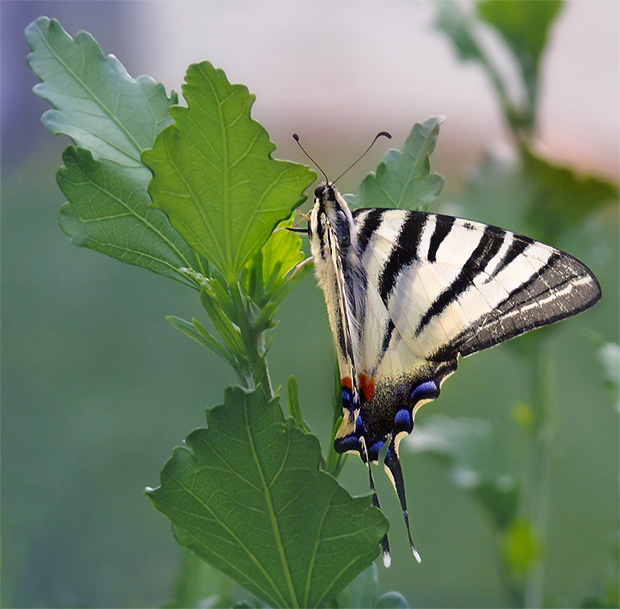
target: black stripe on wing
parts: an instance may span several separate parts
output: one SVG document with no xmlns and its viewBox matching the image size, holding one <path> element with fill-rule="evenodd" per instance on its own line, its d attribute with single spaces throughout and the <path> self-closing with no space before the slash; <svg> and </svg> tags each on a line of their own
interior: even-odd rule
<svg viewBox="0 0 620 609">
<path fill-rule="evenodd" d="M 428 261 L 435 263 L 437 251 L 444 240 L 449 234 L 456 219 L 456 218 L 448 216 L 437 216 L 436 221 L 435 228 L 432 236 L 431 236 L 429 248 L 427 255 Z"/>
<path fill-rule="evenodd" d="M 358 209 L 353 211 L 352 214 L 355 220 L 361 213 L 366 212 L 363 218 L 358 225 L 358 231 L 357 236 L 359 253 L 360 257 L 363 255 L 373 234 L 375 233 L 382 221 L 382 216 L 386 210 L 379 208 L 373 209 Z"/>
<path fill-rule="evenodd" d="M 487 225 L 478 244 L 455 279 L 437 297 L 422 317 L 414 333 L 419 336 L 427 324 L 435 317 L 440 315 L 449 305 L 455 301 L 468 289 L 473 285 L 473 280 L 487 265 L 500 249 L 503 242 L 504 234 L 498 235 L 498 229 Z"/>
<path fill-rule="evenodd" d="M 544 265 L 527 280 L 516 288 L 502 301 L 487 314 L 469 327 L 465 329 L 448 344 L 439 349 L 433 354 L 432 359 L 441 359 L 453 357 L 457 353 L 467 356 L 484 349 L 488 348 L 537 328 L 556 322 L 584 311 L 594 305 L 601 297 L 600 285 L 593 274 L 583 263 L 566 253 L 556 250 Z M 522 239 L 520 235 L 514 235 L 516 244 Z M 526 238 L 529 243 L 537 244 Z M 525 248 L 521 255 L 526 255 Z"/>
<path fill-rule="evenodd" d="M 387 306 L 389 300 L 389 296 L 397 283 L 398 277 L 402 270 L 411 264 L 417 257 L 418 246 L 426 223 L 426 218 L 412 213 L 408 213 L 403 223 L 396 240 L 396 245 L 392 250 L 386 263 L 382 270 L 378 284 L 380 297 Z"/>
<path fill-rule="evenodd" d="M 489 281 L 496 276 L 503 270 L 510 265 L 510 263 L 523 253 L 528 246 L 534 243 L 533 239 L 519 235 L 513 234 L 514 239 L 505 254 L 502 258 L 497 266 L 487 279 L 486 281 Z"/>
</svg>

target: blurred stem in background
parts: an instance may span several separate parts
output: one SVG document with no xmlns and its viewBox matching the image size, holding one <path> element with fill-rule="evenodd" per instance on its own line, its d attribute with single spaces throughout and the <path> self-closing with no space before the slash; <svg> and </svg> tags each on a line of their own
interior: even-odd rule
<svg viewBox="0 0 620 609">
<path fill-rule="evenodd" d="M 508 171 L 518 178 L 519 187 L 527 195 L 524 201 L 524 220 L 528 225 L 528 232 L 543 242 L 552 243 L 566 230 L 581 222 L 619 195 L 617 187 L 592 177 L 580 178 L 569 169 L 552 165 L 532 152 L 538 136 L 538 92 L 540 88 L 540 68 L 551 27 L 562 8 L 562 1 L 522 2 L 515 0 L 479 0 L 471 13 L 465 12 L 460 4 L 449 1 L 438 4 L 436 27 L 449 37 L 460 59 L 477 63 L 488 77 L 511 135 L 518 162 Z M 554 329 L 544 328 L 511 343 L 528 369 L 531 388 L 529 404 L 519 404 L 514 417 L 523 429 L 527 444 L 525 461 L 520 478 L 520 487 L 514 495 L 514 510 L 502 513 L 499 497 L 482 496 L 482 504 L 491 511 L 497 543 L 496 560 L 507 602 L 512 606 L 541 607 L 545 605 L 545 551 L 547 539 L 550 477 L 557 421 L 553 375 L 554 369 L 549 340 Z M 511 58 L 519 79 L 518 90 L 509 86 L 509 77 L 500 70 L 494 56 L 487 52 L 480 31 L 489 28 L 497 35 Z"/>
<path fill-rule="evenodd" d="M 524 485 L 523 508 L 525 516 L 532 524 L 534 536 L 534 556 L 526 573 L 524 607 L 542 607 L 544 584 L 544 557 L 542 553 L 546 547 L 551 459 L 556 433 L 556 405 L 553 386 L 553 363 L 547 348 L 546 332 L 538 332 L 533 335 L 531 358 L 529 358 L 532 381 L 531 402 L 533 414 L 532 424 L 528 432 L 529 450 L 529 461 L 526 466 Z"/>
</svg>

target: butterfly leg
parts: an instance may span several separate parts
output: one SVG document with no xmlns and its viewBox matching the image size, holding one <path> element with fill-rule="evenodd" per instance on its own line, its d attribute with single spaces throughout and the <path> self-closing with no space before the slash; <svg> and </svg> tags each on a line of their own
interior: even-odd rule
<svg viewBox="0 0 620 609">
<path fill-rule="evenodd" d="M 369 481 L 372 494 L 372 505 L 380 510 L 381 508 L 372 474 L 371 463 L 366 450 L 366 444 L 364 436 L 360 437 L 362 449 L 361 454 L 362 460 L 368 465 Z M 385 567 L 389 568 L 391 561 L 391 551 L 388 536 L 387 534 L 382 538 L 381 543 L 383 554 L 383 562 Z"/>
<path fill-rule="evenodd" d="M 293 271 L 289 277 L 289 280 L 293 278 L 296 274 L 300 272 L 303 267 L 312 262 L 313 262 L 313 258 L 309 257 L 304 260 L 296 265 Z"/>
<path fill-rule="evenodd" d="M 412 539 L 406 500 L 403 474 L 397 447 L 393 438 L 392 438 L 386 453 L 384 461 L 386 471 L 392 482 L 400 502 L 406 526 L 409 542 L 414 556 L 418 563 L 421 563 L 421 558 L 416 548 Z"/>
</svg>

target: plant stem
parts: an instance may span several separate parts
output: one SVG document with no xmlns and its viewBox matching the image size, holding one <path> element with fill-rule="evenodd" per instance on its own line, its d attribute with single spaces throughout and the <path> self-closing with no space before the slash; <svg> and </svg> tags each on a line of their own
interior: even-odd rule
<svg viewBox="0 0 620 609">
<path fill-rule="evenodd" d="M 531 360 L 533 385 L 532 405 L 534 412 L 534 420 L 529 438 L 529 453 L 530 457 L 525 484 L 526 493 L 524 511 L 536 537 L 538 551 L 526 573 L 524 597 L 525 607 L 542 607 L 544 587 L 544 551 L 546 546 L 549 497 L 549 487 L 551 464 L 551 455 L 556 432 L 555 402 L 552 395 L 552 367 L 546 347 L 545 333 L 540 333 L 535 335 Z"/>
<path fill-rule="evenodd" d="M 249 316 L 249 312 L 244 304 L 239 285 L 236 281 L 229 286 L 235 312 L 235 322 L 240 330 L 245 350 L 244 356 L 249 365 L 249 378 L 242 379 L 247 388 L 253 389 L 260 385 L 269 400 L 274 397 L 265 355 L 264 332 L 256 330 Z"/>
</svg>

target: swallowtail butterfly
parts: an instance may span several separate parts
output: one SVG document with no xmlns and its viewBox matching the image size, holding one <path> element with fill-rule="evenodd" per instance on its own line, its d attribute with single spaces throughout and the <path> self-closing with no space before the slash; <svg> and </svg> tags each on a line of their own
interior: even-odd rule
<svg viewBox="0 0 620 609">
<path fill-rule="evenodd" d="M 343 420 L 334 442 L 337 452 L 357 452 L 367 465 L 374 504 L 379 507 L 370 465 L 378 461 L 380 453 L 401 505 L 414 558 L 421 561 L 411 537 L 398 443 L 413 430 L 416 411 L 424 404 L 438 397 L 443 383 L 457 368 L 458 359 L 586 310 L 597 302 L 602 294 L 597 279 L 585 265 L 568 254 L 524 236 L 497 227 L 441 214 L 383 208 L 351 210 L 333 183 L 326 178 L 317 188 L 307 228 L 318 281 L 323 291 L 337 352 L 342 388 Z M 387 536 L 382 543 L 386 567 L 391 562 Z"/>
</svg>

